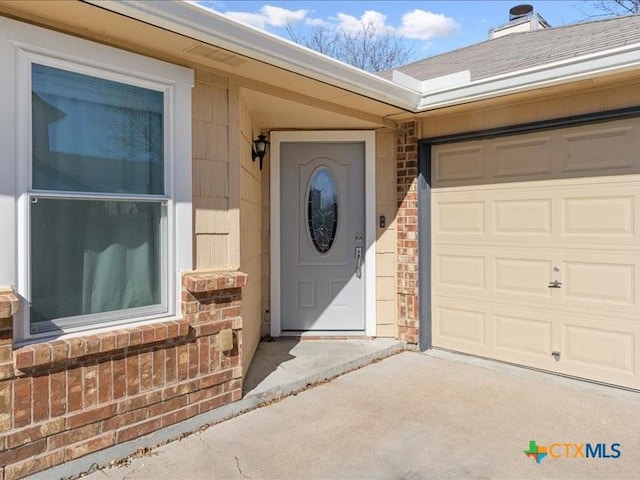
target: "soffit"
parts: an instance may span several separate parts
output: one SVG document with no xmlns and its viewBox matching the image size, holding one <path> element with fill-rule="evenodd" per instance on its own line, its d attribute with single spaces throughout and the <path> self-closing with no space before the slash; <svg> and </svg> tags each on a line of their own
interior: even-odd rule
<svg viewBox="0 0 640 480">
<path fill-rule="evenodd" d="M 344 90 L 204 43 L 79 1 L 56 0 L 27 2 L 16 0 L 1 0 L 0 5 L 0 14 L 123 49 L 176 64 L 194 68 L 203 68 L 227 74 L 232 82 L 240 84 L 246 88 L 261 88 L 266 95 L 273 97 L 274 89 L 286 97 L 304 96 L 306 105 L 317 99 L 322 108 L 331 111 L 337 109 L 339 114 L 347 118 L 351 115 L 345 108 L 350 108 L 356 121 L 344 128 L 356 128 L 362 113 L 377 117 L 377 124 L 384 125 L 383 118 L 404 111 L 398 108 Z M 304 108 L 295 108 L 305 117 L 309 113 L 317 114 L 318 108 L 309 107 L 309 112 L 303 112 Z M 276 99 L 268 99 L 271 106 Z M 291 101 L 284 101 L 290 107 Z"/>
</svg>

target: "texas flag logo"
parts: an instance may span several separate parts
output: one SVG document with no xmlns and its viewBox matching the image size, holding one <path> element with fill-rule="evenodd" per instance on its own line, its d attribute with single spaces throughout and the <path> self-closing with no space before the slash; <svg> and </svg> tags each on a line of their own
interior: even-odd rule
<svg viewBox="0 0 640 480">
<path fill-rule="evenodd" d="M 540 464 L 542 460 L 548 455 L 547 451 L 547 447 L 543 446 L 538 446 L 535 440 L 531 440 L 529 443 L 529 449 L 524 451 L 527 457 L 531 457 L 535 459 L 538 464 Z"/>
</svg>

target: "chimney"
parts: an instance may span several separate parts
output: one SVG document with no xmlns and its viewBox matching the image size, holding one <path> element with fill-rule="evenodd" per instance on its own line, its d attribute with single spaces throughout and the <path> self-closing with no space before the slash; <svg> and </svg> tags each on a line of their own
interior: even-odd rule
<svg viewBox="0 0 640 480">
<path fill-rule="evenodd" d="M 533 6 L 528 4 L 522 4 L 512 7 L 509 11 L 509 22 L 500 26 L 493 28 L 489 33 L 489 39 L 498 38 L 512 33 L 536 31 L 542 29 L 551 28 L 547 21 L 538 14 L 534 12 Z"/>
</svg>

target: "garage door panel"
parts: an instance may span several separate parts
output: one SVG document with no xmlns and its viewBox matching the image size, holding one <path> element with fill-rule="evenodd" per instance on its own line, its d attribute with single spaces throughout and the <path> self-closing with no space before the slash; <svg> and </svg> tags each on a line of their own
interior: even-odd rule
<svg viewBox="0 0 640 480">
<path fill-rule="evenodd" d="M 485 203 L 482 201 L 447 201 L 439 202 L 435 205 L 434 216 L 435 235 L 464 236 L 470 235 L 479 236 L 484 235 L 486 231 L 485 220 Z"/>
<path fill-rule="evenodd" d="M 486 262 L 485 257 L 456 254 L 439 254 L 436 256 L 435 281 L 436 285 L 447 287 L 470 288 L 477 290 L 481 290 L 485 289 L 486 283 Z"/>
<path fill-rule="evenodd" d="M 501 200 L 493 202 L 493 232 L 497 235 L 510 235 L 517 234 L 552 236 L 552 199 L 532 199 L 514 200 L 510 200 Z"/>
<path fill-rule="evenodd" d="M 434 339 L 438 338 L 438 346 L 445 348 L 477 354 L 486 355 L 489 351 L 487 343 L 489 336 L 488 313 L 483 305 L 472 302 L 465 302 L 463 306 L 454 300 L 443 298 L 434 298 L 433 307 L 433 321 Z"/>
<path fill-rule="evenodd" d="M 634 332 L 624 332 L 601 328 L 592 328 L 582 325 L 564 324 L 563 330 L 562 353 L 566 362 L 570 362 L 586 368 L 594 368 L 612 370 L 622 373 L 636 373 L 634 353 L 636 338 Z"/>
<path fill-rule="evenodd" d="M 521 181 L 525 179 L 531 180 L 542 176 L 544 178 L 551 175 L 553 166 L 551 153 L 552 149 L 552 141 L 551 137 L 547 136 L 514 141 L 504 141 L 495 143 L 494 159 L 491 163 L 492 177 L 497 179 L 506 180 L 516 179 Z"/>
<path fill-rule="evenodd" d="M 438 151 L 434 159 L 434 178 L 440 185 L 452 185 L 461 184 L 465 185 L 483 183 L 485 178 L 485 163 L 484 146 L 481 144 L 468 147 L 455 147 L 443 148 Z"/>
<path fill-rule="evenodd" d="M 563 301 L 593 303 L 604 303 L 609 307 L 613 305 L 636 306 L 636 293 L 637 289 L 636 272 L 636 263 L 622 263 L 620 258 L 612 259 L 612 263 L 604 263 L 600 257 L 600 261 L 563 261 L 564 283 L 562 293 Z"/>
<path fill-rule="evenodd" d="M 591 126 L 581 132 L 569 134 L 562 134 L 564 153 L 562 157 L 562 168 L 561 173 L 565 176 L 574 176 L 578 173 L 583 174 L 600 175 L 608 173 L 613 174 L 619 174 L 621 169 L 631 171 L 636 167 L 636 160 L 632 154 L 632 134 L 634 130 L 632 126 L 624 126 L 617 128 L 599 128 Z"/>
<path fill-rule="evenodd" d="M 433 342 L 435 346 L 640 390 L 640 118 L 552 130 L 538 133 L 437 146 L 432 148 L 432 308 Z M 548 288 L 555 279 L 561 288 Z"/>
<path fill-rule="evenodd" d="M 599 236 L 632 238 L 635 234 L 635 206 L 636 200 L 633 194 L 624 196 L 601 196 L 566 198 L 562 199 L 563 236 Z"/>
<path fill-rule="evenodd" d="M 535 318 L 524 316 L 521 311 L 518 316 L 503 314 L 496 314 L 495 320 L 496 322 L 495 333 L 496 331 L 495 344 L 497 350 L 506 350 L 520 354 L 525 353 L 529 355 L 535 355 L 540 357 L 547 361 L 552 353 L 552 322 L 547 319 Z"/>
<path fill-rule="evenodd" d="M 494 279 L 495 291 L 499 293 L 506 293 L 520 296 L 533 297 L 542 297 L 551 300 L 553 291 L 547 287 L 552 277 L 553 263 L 551 259 L 529 258 L 516 257 L 512 258 L 494 258 Z"/>
</svg>

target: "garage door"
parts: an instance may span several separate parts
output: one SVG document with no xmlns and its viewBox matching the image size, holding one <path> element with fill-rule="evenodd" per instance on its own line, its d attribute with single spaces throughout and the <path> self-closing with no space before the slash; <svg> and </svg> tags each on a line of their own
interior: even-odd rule
<svg viewBox="0 0 640 480">
<path fill-rule="evenodd" d="M 432 152 L 432 318 L 434 346 L 617 385 L 640 389 L 640 120 L 625 120 L 528 134 L 434 146 Z"/>
</svg>

